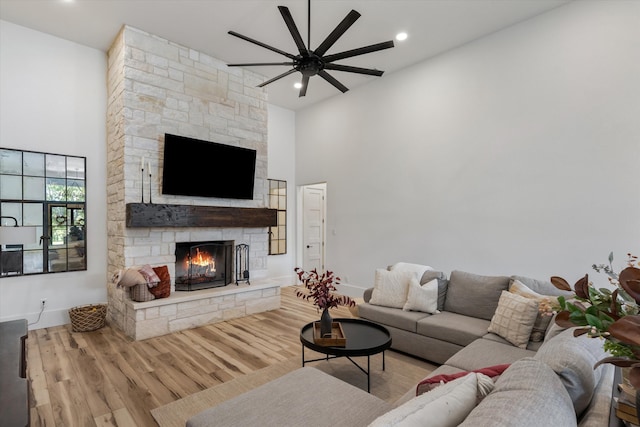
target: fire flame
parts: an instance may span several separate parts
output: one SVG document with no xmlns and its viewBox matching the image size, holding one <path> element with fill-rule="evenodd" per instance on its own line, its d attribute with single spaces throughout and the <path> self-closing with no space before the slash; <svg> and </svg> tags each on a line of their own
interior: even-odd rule
<svg viewBox="0 0 640 427">
<path fill-rule="evenodd" d="M 192 257 L 184 259 L 184 267 L 185 271 L 190 271 L 193 276 L 211 276 L 216 274 L 216 267 L 215 258 L 206 251 L 201 251 L 200 248 L 195 248 L 196 250 Z"/>
</svg>

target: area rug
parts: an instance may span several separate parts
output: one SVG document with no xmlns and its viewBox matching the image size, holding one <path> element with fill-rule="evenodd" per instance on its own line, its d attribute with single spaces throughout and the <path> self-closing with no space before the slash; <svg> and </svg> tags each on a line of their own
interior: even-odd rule
<svg viewBox="0 0 640 427">
<path fill-rule="evenodd" d="M 187 420 L 196 414 L 208 408 L 246 392 L 301 367 L 301 359 L 297 357 L 273 365 L 183 398 L 152 410 L 151 413 L 160 427 L 184 427 Z M 435 366 L 403 354 L 392 351 L 386 351 L 386 369 L 382 372 L 382 355 L 371 356 L 371 393 L 376 396 L 388 402 L 392 403 L 402 396 L 418 382 L 433 370 Z M 305 365 L 316 368 L 366 391 L 367 383 L 366 375 L 345 358 L 340 358 L 327 361 L 312 362 Z M 366 369 L 367 360 L 365 356 L 353 359 Z"/>
</svg>

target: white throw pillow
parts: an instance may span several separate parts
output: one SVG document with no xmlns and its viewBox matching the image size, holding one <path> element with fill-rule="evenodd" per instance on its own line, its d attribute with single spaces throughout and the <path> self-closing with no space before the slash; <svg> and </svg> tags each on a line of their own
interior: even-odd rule
<svg viewBox="0 0 640 427">
<path fill-rule="evenodd" d="M 402 405 L 382 415 L 372 422 L 369 427 L 401 426 L 406 427 L 422 426 L 437 427 L 451 427 L 458 426 L 476 406 L 479 390 L 486 396 L 493 388 L 493 383 L 482 374 L 471 373 L 414 398 Z M 480 377 L 481 387 L 478 387 Z"/>
<path fill-rule="evenodd" d="M 407 300 L 403 307 L 403 311 L 417 311 L 429 313 L 431 314 L 438 313 L 437 307 L 438 299 L 438 279 L 434 279 L 424 285 L 420 286 L 418 278 L 414 277 L 409 281 Z"/>
<path fill-rule="evenodd" d="M 403 271 L 390 271 L 382 269 L 376 269 L 374 287 L 371 298 L 369 302 L 370 304 L 395 308 L 403 308 L 407 298 L 408 288 L 410 280 L 415 277 L 415 273 Z"/>
<path fill-rule="evenodd" d="M 502 291 L 494 316 L 492 317 L 488 332 L 494 333 L 500 336 L 516 346 L 521 348 L 526 349 L 532 329 L 538 314 L 538 302 L 507 291 Z"/>
<path fill-rule="evenodd" d="M 416 274 L 419 280 L 420 280 L 425 271 L 432 270 L 434 269 L 429 266 L 417 264 L 402 262 L 398 262 L 389 267 L 389 271 L 407 271 L 412 272 Z"/>
</svg>

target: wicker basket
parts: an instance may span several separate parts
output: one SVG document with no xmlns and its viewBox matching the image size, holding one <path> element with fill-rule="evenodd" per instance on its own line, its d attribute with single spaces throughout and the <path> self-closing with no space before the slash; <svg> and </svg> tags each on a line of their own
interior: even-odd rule
<svg viewBox="0 0 640 427">
<path fill-rule="evenodd" d="M 83 332 L 96 330 L 101 328 L 105 325 L 105 321 L 107 308 L 107 304 L 91 304 L 74 307 L 69 310 L 69 315 L 71 320 L 72 330 L 75 332 Z"/>
</svg>

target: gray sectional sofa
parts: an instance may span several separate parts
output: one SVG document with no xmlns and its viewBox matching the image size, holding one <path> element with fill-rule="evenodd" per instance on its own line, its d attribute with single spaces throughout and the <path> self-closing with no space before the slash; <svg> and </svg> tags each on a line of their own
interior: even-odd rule
<svg viewBox="0 0 640 427">
<path fill-rule="evenodd" d="M 412 312 L 371 304 L 372 289 L 365 292 L 365 302 L 358 307 L 360 317 L 385 325 L 392 334 L 392 348 L 442 364 L 429 377 L 476 370 L 490 366 L 511 364 L 496 380 L 494 388 L 478 405 L 452 424 L 437 424 L 480 427 L 511 426 L 565 426 L 597 427 L 608 426 L 614 374 L 612 365 L 604 365 L 594 370 L 593 365 L 605 355 L 601 341 L 584 337 L 574 338 L 572 330 L 562 330 L 551 323 L 537 342 L 529 342 L 521 348 L 495 334 L 487 332 L 501 295 L 515 279 L 538 293 L 546 295 L 560 294 L 550 283 L 519 277 L 489 277 L 454 271 L 448 281 L 442 273 L 427 270 L 421 278 L 422 284 L 438 278 L 438 314 Z M 231 400 L 202 412 L 187 422 L 187 427 L 260 425 L 267 426 L 336 426 L 395 425 L 400 418 L 396 415 L 417 402 L 416 389 L 412 388 L 394 404 L 390 404 L 313 368 L 306 367 L 295 371 Z M 410 416 L 424 418 L 427 425 L 435 425 L 426 405 Z M 436 412 L 442 417 L 442 405 Z"/>
</svg>

